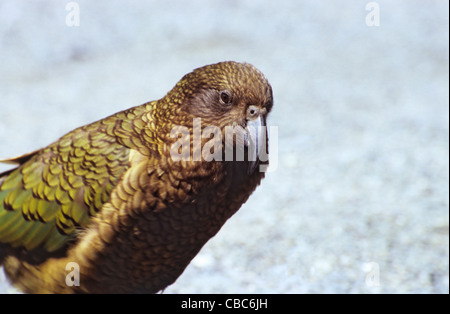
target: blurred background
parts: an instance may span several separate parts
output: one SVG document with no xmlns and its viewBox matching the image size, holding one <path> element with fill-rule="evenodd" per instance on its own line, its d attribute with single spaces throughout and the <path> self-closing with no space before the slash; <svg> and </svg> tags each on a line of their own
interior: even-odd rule
<svg viewBox="0 0 450 314">
<path fill-rule="evenodd" d="M 75 1 L 79 9 L 79 22 L 72 18 L 76 8 L 67 1 L 48 1 L 0 0 L 0 159 L 16 156 L 47 145 L 71 130 L 119 111 L 164 96 L 183 75 L 200 66 L 225 60 L 246 61 L 260 69 L 273 85 L 275 104 L 268 123 L 278 127 L 278 144 L 278 168 L 270 173 L 245 205 L 225 225 L 216 237 L 209 241 L 180 278 L 164 293 L 449 293 L 449 2 L 445 0 L 426 1 L 420 0 L 376 1 L 374 5 L 361 0 L 253 1 L 248 0 L 176 1 Z M 0 270 L 0 293 L 15 292 Z M 0 171 L 9 169 L 7 165 L 0 165 Z"/>
</svg>

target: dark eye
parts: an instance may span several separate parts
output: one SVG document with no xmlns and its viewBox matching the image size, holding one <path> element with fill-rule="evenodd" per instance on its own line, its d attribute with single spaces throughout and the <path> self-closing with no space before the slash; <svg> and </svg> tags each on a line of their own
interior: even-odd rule
<svg viewBox="0 0 450 314">
<path fill-rule="evenodd" d="M 232 97 L 230 92 L 225 90 L 223 91 L 221 91 L 219 95 L 220 102 L 225 105 L 230 105 L 232 101 Z"/>
</svg>

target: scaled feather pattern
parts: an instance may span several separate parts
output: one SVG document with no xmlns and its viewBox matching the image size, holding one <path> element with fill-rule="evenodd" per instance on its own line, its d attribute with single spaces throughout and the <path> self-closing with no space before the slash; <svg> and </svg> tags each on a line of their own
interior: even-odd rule
<svg viewBox="0 0 450 314">
<path fill-rule="evenodd" d="M 248 125 L 265 128 L 267 116 L 273 105 L 272 89 L 264 75 L 252 65 L 230 61 L 204 66 L 186 75 L 162 99 L 134 107 L 72 131 L 47 147 L 19 157 L 1 161 L 17 165 L 15 168 L 0 174 L 0 262 L 10 282 L 26 293 L 155 293 L 166 288 L 176 280 L 207 241 L 217 233 L 229 217 L 233 215 L 250 196 L 265 175 L 257 166 L 269 162 L 261 158 L 261 148 L 267 148 L 267 138 L 263 132 L 249 131 Z M 236 150 L 243 141 L 245 160 L 226 159 L 223 152 L 214 155 L 222 158 L 209 159 L 200 151 L 211 138 L 201 136 L 198 144 L 195 138 L 195 123 L 200 118 L 203 134 L 208 126 L 213 126 L 221 135 L 213 136 L 214 142 L 207 148 L 224 148 L 230 143 Z M 78 282 L 70 285 L 68 265 L 76 265 Z M 188 149 L 186 158 L 174 158 L 173 146 Z M 227 127 L 235 127 L 236 132 L 230 141 L 223 136 Z M 253 148 L 254 161 L 247 156 L 252 143 L 264 143 Z M 181 134 L 174 132 L 177 128 L 189 131 Z"/>
</svg>

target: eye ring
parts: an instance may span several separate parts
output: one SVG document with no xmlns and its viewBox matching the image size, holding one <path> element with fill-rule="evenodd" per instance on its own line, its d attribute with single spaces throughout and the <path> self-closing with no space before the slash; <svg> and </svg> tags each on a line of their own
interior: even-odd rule
<svg viewBox="0 0 450 314">
<path fill-rule="evenodd" d="M 219 93 L 219 98 L 220 102 L 224 105 L 230 105 L 232 102 L 232 96 L 230 92 L 226 90 L 224 90 Z"/>
</svg>

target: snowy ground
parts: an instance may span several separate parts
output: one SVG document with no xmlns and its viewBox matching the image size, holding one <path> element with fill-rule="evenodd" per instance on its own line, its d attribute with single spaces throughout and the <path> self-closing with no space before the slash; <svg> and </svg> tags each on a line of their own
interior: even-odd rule
<svg viewBox="0 0 450 314">
<path fill-rule="evenodd" d="M 428 1 L 378 1 L 380 26 L 366 25 L 366 1 L 351 0 L 345 1 L 199 1 L 79 1 L 80 26 L 66 26 L 65 1 L 37 1 L 1 0 L 0 7 L 0 158 L 12 157 L 46 145 L 72 129 L 129 107 L 162 97 L 184 74 L 199 66 L 225 60 L 248 61 L 263 71 L 273 85 L 275 104 L 269 123 L 278 127 L 278 168 L 267 175 L 262 185 L 241 209 L 204 248 L 179 279 L 164 293 L 449 293 L 449 287 L 449 2 L 444 0 Z M 0 275 L 0 293 L 14 292 Z"/>
</svg>

